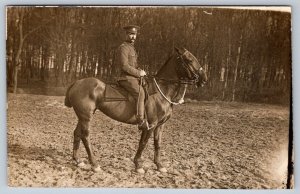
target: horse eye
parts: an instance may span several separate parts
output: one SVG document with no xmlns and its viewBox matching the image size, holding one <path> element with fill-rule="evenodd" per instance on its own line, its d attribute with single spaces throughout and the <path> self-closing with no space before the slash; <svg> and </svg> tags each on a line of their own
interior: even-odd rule
<svg viewBox="0 0 300 194">
<path fill-rule="evenodd" d="M 189 63 L 192 63 L 194 61 L 191 59 L 187 59 Z"/>
<path fill-rule="evenodd" d="M 185 57 L 185 60 L 188 62 L 192 62 L 192 59 L 187 57 Z"/>
</svg>

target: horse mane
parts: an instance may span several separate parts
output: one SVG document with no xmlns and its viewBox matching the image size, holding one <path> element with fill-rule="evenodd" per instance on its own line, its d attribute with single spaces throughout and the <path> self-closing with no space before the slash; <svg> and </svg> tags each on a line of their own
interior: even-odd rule
<svg viewBox="0 0 300 194">
<path fill-rule="evenodd" d="M 159 76 L 159 72 L 161 72 L 161 71 L 169 62 L 173 57 L 174 55 L 174 53 L 170 54 L 170 55 L 166 61 L 159 69 L 156 74 L 156 76 Z"/>
</svg>

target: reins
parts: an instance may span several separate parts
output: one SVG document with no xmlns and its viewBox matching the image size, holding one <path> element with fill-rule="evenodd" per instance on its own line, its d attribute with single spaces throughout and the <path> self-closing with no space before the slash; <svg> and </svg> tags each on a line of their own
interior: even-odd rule
<svg viewBox="0 0 300 194">
<path fill-rule="evenodd" d="M 158 78 L 154 76 L 146 76 L 152 78 L 156 78 L 157 80 L 161 80 L 165 82 L 172 83 L 183 84 L 192 85 L 196 84 L 196 80 L 192 80 L 180 79 L 170 79 Z"/>
<path fill-rule="evenodd" d="M 184 92 L 182 96 L 178 102 L 173 102 L 167 98 L 160 88 L 155 78 L 153 78 L 155 84 L 160 93 L 170 104 L 177 105 L 182 104 L 184 102 L 184 98 L 186 91 L 186 87 L 184 88 Z"/>
</svg>

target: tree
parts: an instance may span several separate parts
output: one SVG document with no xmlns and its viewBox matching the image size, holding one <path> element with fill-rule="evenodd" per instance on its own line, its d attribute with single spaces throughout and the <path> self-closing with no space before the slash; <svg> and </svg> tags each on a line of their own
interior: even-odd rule
<svg viewBox="0 0 300 194">
<path fill-rule="evenodd" d="M 17 93 L 18 78 L 18 71 L 20 70 L 21 64 L 21 56 L 23 49 L 24 44 L 28 37 L 35 33 L 35 32 L 47 24 L 41 24 L 36 26 L 34 25 L 26 25 L 26 27 L 23 25 L 32 19 L 31 17 L 33 12 L 31 7 L 21 7 L 23 8 L 15 7 L 9 7 L 7 11 L 12 20 L 11 21 L 8 31 L 17 32 L 13 34 L 15 39 L 18 41 L 13 43 L 15 43 L 17 47 L 14 51 L 15 54 L 12 66 L 13 66 L 13 84 L 14 88 L 12 92 Z"/>
</svg>

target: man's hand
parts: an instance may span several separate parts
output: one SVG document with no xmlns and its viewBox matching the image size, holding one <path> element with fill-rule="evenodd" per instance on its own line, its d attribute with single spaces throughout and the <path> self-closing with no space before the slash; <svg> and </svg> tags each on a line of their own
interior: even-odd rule
<svg viewBox="0 0 300 194">
<path fill-rule="evenodd" d="M 146 72 L 143 70 L 140 71 L 140 76 L 142 77 L 146 75 Z"/>
</svg>

